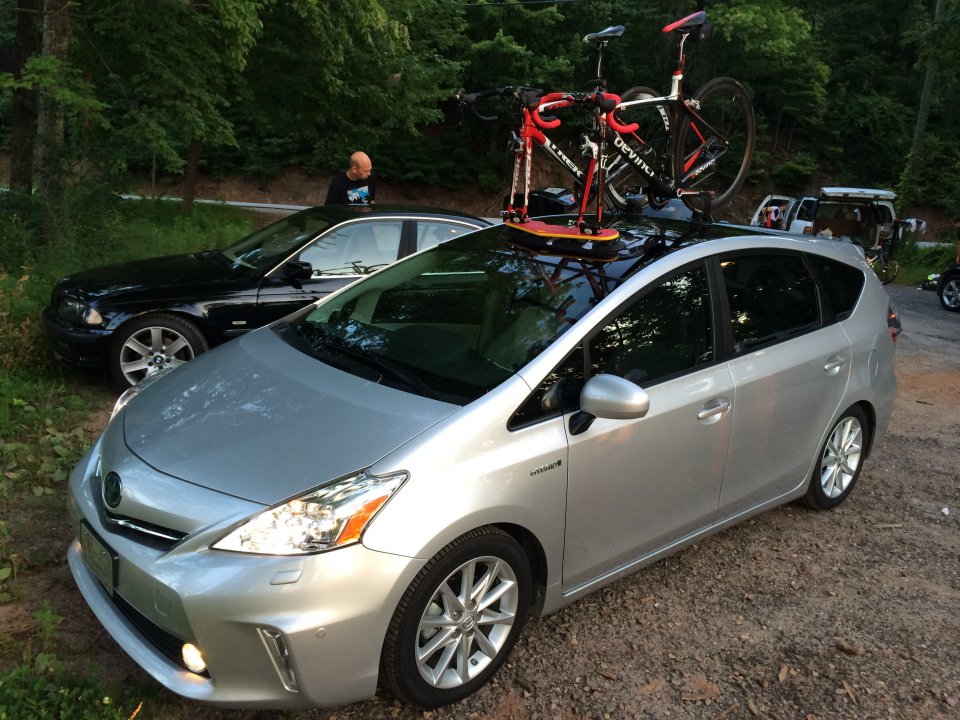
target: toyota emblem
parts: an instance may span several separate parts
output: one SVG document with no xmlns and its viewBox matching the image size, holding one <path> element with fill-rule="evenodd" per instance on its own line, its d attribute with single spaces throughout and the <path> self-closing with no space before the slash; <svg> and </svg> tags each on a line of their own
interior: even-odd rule
<svg viewBox="0 0 960 720">
<path fill-rule="evenodd" d="M 122 497 L 122 483 L 119 475 L 111 471 L 105 477 L 102 488 L 102 496 L 105 504 L 111 508 L 115 508 L 120 504 Z"/>
</svg>

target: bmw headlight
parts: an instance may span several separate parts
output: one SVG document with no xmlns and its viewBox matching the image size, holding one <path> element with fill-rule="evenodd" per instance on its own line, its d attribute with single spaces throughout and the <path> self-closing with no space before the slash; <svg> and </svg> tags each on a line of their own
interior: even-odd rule
<svg viewBox="0 0 960 720">
<path fill-rule="evenodd" d="M 358 542 L 365 528 L 383 506 L 408 478 L 408 474 L 402 471 L 386 475 L 376 476 L 363 472 L 321 488 L 260 513 L 249 519 L 213 545 L 213 549 L 275 555 L 294 555 L 320 552 Z"/>
<path fill-rule="evenodd" d="M 66 296 L 61 299 L 57 311 L 57 315 L 61 319 L 74 324 L 97 325 L 102 324 L 103 319 L 100 313 L 88 304 L 74 297 Z"/>
</svg>

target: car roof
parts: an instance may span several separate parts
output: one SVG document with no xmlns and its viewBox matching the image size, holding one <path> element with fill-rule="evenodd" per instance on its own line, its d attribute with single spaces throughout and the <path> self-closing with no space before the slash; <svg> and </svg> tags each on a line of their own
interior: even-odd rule
<svg viewBox="0 0 960 720">
<path fill-rule="evenodd" d="M 460 211 L 427 206 L 392 204 L 378 204 L 374 206 L 350 205 L 322 205 L 309 208 L 301 212 L 325 218 L 334 223 L 338 223 L 360 217 L 388 218 L 395 217 L 418 217 L 466 220 L 478 225 L 485 226 L 491 224 L 488 220 Z"/>
<path fill-rule="evenodd" d="M 661 258 L 683 248 L 721 238 L 750 236 L 759 238 L 784 236 L 753 226 L 735 225 L 724 222 L 710 224 L 632 215 L 602 223 L 618 230 L 621 235 L 613 242 L 592 241 L 588 238 L 570 240 L 544 237 L 520 230 L 509 223 L 481 230 L 467 237 L 496 236 L 510 245 L 529 251 L 542 263 L 570 264 L 571 260 L 600 271 L 605 278 L 617 284 Z M 565 225 L 571 220 L 571 215 L 541 216 L 540 221 Z M 466 237 L 459 241 L 464 243 L 471 242 Z M 802 239 L 812 243 L 812 237 Z M 793 240 L 800 236 L 790 235 Z"/>
<path fill-rule="evenodd" d="M 845 187 L 825 187 L 820 189 L 820 198 L 832 200 L 852 199 L 865 200 L 879 200 L 892 201 L 896 199 L 896 193 L 888 190 L 871 188 Z"/>
</svg>

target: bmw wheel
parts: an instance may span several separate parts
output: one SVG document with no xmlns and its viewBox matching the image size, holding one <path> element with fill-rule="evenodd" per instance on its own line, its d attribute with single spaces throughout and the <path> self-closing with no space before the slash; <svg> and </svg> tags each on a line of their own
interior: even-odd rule
<svg viewBox="0 0 960 720">
<path fill-rule="evenodd" d="M 199 329 L 189 321 L 167 313 L 153 313 L 132 320 L 118 330 L 111 345 L 108 366 L 111 377 L 119 387 L 126 388 L 136 384 L 147 376 L 170 366 L 177 366 L 206 351 L 208 344 Z"/>
<path fill-rule="evenodd" d="M 832 509 L 842 503 L 852 490 L 860 474 L 869 436 L 869 423 L 863 411 L 856 405 L 847 410 L 834 426 L 823 445 L 806 494 L 806 502 L 815 509 L 822 510 Z"/>
<path fill-rule="evenodd" d="M 388 629 L 381 664 L 381 679 L 389 690 L 407 702 L 427 708 L 448 704 L 464 698 L 486 683 L 503 663 L 514 645 L 525 621 L 530 600 L 530 568 L 524 552 L 513 538 L 497 528 L 488 527 L 472 531 L 447 546 L 423 568 L 402 598 Z"/>
</svg>

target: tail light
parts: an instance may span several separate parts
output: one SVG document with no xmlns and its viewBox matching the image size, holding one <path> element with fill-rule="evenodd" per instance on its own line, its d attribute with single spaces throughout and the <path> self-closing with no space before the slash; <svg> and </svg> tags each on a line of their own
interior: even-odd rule
<svg viewBox="0 0 960 720">
<path fill-rule="evenodd" d="M 892 303 L 888 304 L 887 321 L 887 326 L 892 340 L 896 342 L 897 337 L 902 330 L 902 323 Z"/>
</svg>

